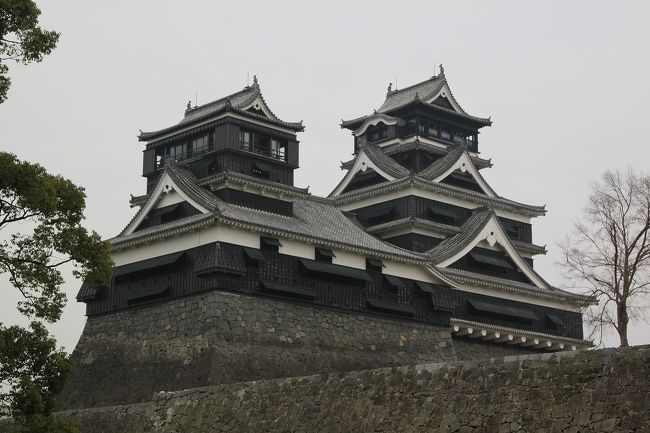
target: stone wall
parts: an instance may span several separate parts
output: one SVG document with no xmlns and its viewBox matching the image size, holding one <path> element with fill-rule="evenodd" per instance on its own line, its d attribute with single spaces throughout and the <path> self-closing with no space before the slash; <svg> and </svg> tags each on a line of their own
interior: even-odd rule
<svg viewBox="0 0 650 433">
<path fill-rule="evenodd" d="M 488 341 L 482 341 L 479 339 L 475 339 L 459 337 L 454 337 L 453 342 L 454 350 L 456 354 L 457 360 L 478 360 L 486 358 L 490 358 L 529 354 L 534 353 L 540 353 L 540 350 L 536 350 L 529 347 L 524 347 L 513 345 L 493 343 Z"/>
<path fill-rule="evenodd" d="M 143 402 L 148 401 L 155 392 L 185 389 L 217 384 L 392 366 L 456 359 L 449 330 L 421 323 L 305 306 L 276 300 L 217 291 L 88 318 L 84 331 L 73 355 L 78 365 L 60 399 L 60 408 L 65 409 Z"/>
<path fill-rule="evenodd" d="M 650 346 L 623 349 L 610 349 L 582 352 L 526 355 L 479 361 L 433 363 L 416 366 L 221 385 L 169 393 L 159 393 L 148 403 L 70 411 L 58 414 L 79 421 L 82 433 L 191 432 L 349 432 L 505 433 L 516 432 L 538 433 L 555 432 L 572 433 L 595 432 L 650 432 Z"/>
</svg>

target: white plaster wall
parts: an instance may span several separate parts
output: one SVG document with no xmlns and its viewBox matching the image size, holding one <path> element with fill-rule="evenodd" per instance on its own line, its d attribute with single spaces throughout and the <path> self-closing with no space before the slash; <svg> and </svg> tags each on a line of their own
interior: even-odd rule
<svg viewBox="0 0 650 433">
<path fill-rule="evenodd" d="M 160 208 L 186 201 L 182 196 L 172 189 L 171 191 L 167 193 L 162 195 L 158 202 L 154 205 L 154 209 Z"/>
</svg>

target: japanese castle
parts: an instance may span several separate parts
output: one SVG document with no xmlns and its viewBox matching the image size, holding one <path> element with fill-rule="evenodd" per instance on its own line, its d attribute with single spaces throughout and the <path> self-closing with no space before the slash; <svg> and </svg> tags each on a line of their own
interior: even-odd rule
<svg viewBox="0 0 650 433">
<path fill-rule="evenodd" d="M 531 351 L 577 350 L 591 346 L 583 337 L 581 309 L 591 300 L 554 287 L 534 270 L 534 256 L 546 253 L 545 247 L 533 243 L 531 219 L 544 215 L 547 209 L 502 197 L 488 185 L 481 172 L 493 164 L 479 152 L 479 130 L 492 125 L 491 119 L 469 115 L 455 100 L 442 67 L 436 76 L 400 90 L 389 87 L 383 104 L 374 112 L 340 123 L 353 137 L 354 158 L 341 164 L 345 173 L 327 197 L 319 197 L 294 184 L 294 170 L 298 168 L 302 122 L 282 121 L 268 106 L 257 79 L 240 91 L 201 106 L 188 106 L 181 121 L 169 127 L 138 135 L 145 144 L 142 175 L 146 178 L 146 193 L 131 197 L 130 204 L 139 210 L 119 235 L 111 240 L 115 267 L 110 287 L 83 285 L 76 299 L 86 304 L 88 318 L 151 307 L 213 291 L 236 293 L 245 299 L 264 298 L 273 302 L 386 319 L 405 326 L 415 322 L 448 331 L 455 343 Z"/>
</svg>

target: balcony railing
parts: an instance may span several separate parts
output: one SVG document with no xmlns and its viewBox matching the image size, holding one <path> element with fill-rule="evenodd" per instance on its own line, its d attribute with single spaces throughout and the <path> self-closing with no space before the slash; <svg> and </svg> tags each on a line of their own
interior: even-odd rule
<svg viewBox="0 0 650 433">
<path fill-rule="evenodd" d="M 197 148 L 191 149 L 187 149 L 183 152 L 171 154 L 171 153 L 163 155 L 157 155 L 156 160 L 156 168 L 160 168 L 164 166 L 166 160 L 180 161 L 184 160 L 207 153 L 213 150 L 215 147 L 207 145 Z"/>
<path fill-rule="evenodd" d="M 241 142 L 239 147 L 243 150 L 261 155 L 282 161 L 286 161 L 286 147 L 279 147 L 255 146 L 250 144 L 252 143 Z"/>
</svg>

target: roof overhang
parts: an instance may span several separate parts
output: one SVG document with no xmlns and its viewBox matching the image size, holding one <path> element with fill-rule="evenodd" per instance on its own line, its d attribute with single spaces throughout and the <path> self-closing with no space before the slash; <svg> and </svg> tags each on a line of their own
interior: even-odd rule
<svg viewBox="0 0 650 433">
<path fill-rule="evenodd" d="M 477 340 L 506 345 L 523 347 L 548 351 L 574 351 L 593 347 L 593 343 L 589 341 L 569 338 L 519 329 L 497 326 L 489 324 L 453 318 L 450 321 L 453 335 L 459 337 L 464 337 Z"/>
<path fill-rule="evenodd" d="M 375 115 L 368 117 L 359 128 L 353 131 L 352 134 L 357 137 L 365 133 L 369 127 L 377 125 L 380 123 L 387 125 L 404 125 L 406 122 L 401 119 L 383 114 L 375 114 Z"/>
</svg>

